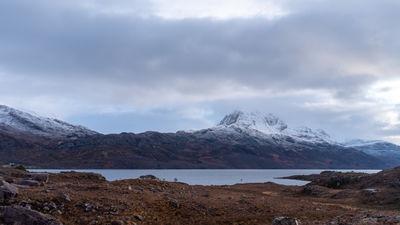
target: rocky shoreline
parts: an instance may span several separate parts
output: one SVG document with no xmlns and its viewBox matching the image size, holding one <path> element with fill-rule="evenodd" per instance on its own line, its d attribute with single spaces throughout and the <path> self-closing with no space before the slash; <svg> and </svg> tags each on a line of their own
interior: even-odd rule
<svg viewBox="0 0 400 225">
<path fill-rule="evenodd" d="M 109 182 L 99 174 L 68 172 L 57 174 L 35 173 L 28 172 L 21 167 L 0 167 L 0 225 L 128 225 L 151 224 L 176 225 L 205 224 L 227 224 L 244 225 L 257 224 L 290 225 L 294 224 L 311 225 L 389 225 L 400 224 L 400 167 L 375 174 L 324 172 L 318 175 L 290 177 L 312 182 L 305 186 L 286 186 L 270 183 L 211 186 L 189 185 L 183 183 L 159 181 L 155 176 L 145 176 L 138 179 L 124 180 Z"/>
</svg>

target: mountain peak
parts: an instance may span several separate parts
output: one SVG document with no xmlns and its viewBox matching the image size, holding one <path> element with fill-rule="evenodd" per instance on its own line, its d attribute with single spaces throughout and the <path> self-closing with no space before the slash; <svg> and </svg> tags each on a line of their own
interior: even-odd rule
<svg viewBox="0 0 400 225">
<path fill-rule="evenodd" d="M 91 135 L 96 134 L 96 132 L 81 126 L 77 126 L 55 119 L 37 116 L 3 105 L 0 105 L 0 127 L 3 127 L 5 129 L 11 129 L 15 131 L 29 134 L 42 136 L 59 138 L 76 136 L 77 137 Z"/>
<path fill-rule="evenodd" d="M 260 137 L 269 138 L 272 136 L 274 136 L 276 140 L 288 137 L 294 140 L 303 142 L 324 143 L 335 143 L 328 134 L 324 131 L 319 129 L 315 130 L 307 127 L 290 128 L 285 122 L 278 117 L 270 113 L 262 113 L 257 111 L 253 112 L 246 112 L 237 110 L 225 116 L 217 126 L 218 130 L 225 130 L 229 132 L 233 127 L 233 131 L 238 129 L 242 132 Z"/>
<path fill-rule="evenodd" d="M 225 116 L 217 126 L 233 126 L 246 129 L 254 129 L 262 132 L 268 134 L 274 133 L 281 132 L 287 129 L 287 124 L 280 119 L 274 115 L 269 113 L 251 112 L 245 112 L 237 110 Z"/>
</svg>

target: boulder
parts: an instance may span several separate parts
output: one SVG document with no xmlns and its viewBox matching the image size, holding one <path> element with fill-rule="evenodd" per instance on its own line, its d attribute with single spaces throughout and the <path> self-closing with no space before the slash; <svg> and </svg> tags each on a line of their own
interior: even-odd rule
<svg viewBox="0 0 400 225">
<path fill-rule="evenodd" d="M 13 198 L 17 196 L 18 192 L 18 189 L 14 186 L 5 181 L 0 181 L 0 203 L 3 203 L 8 201 Z"/>
<path fill-rule="evenodd" d="M 320 197 L 326 196 L 330 194 L 328 188 L 316 185 L 308 184 L 303 187 L 302 192 L 303 194 L 311 196 Z"/>
<path fill-rule="evenodd" d="M 61 201 L 66 202 L 71 202 L 71 198 L 69 194 L 65 193 L 61 193 L 59 198 L 60 198 Z"/>
<path fill-rule="evenodd" d="M 19 224 L 22 225 L 62 225 L 62 223 L 61 223 L 52 217 L 30 209 L 19 206 L 2 206 L 4 207 L 0 207 L 0 224 L 11 225 Z"/>
<path fill-rule="evenodd" d="M 169 199 L 169 204 L 171 207 L 177 209 L 175 208 L 180 208 L 180 203 L 175 199 Z"/>
<path fill-rule="evenodd" d="M 116 221 L 112 221 L 111 224 L 112 225 L 125 225 L 125 223 L 123 221 L 119 220 L 114 220 Z"/>
<path fill-rule="evenodd" d="M 272 225 L 298 225 L 300 224 L 298 220 L 293 218 L 287 217 L 279 217 L 275 218 L 272 222 Z"/>
<path fill-rule="evenodd" d="M 29 176 L 31 180 L 33 180 L 37 181 L 41 183 L 47 183 L 47 182 L 49 178 L 49 174 L 47 173 L 30 173 Z"/>
<path fill-rule="evenodd" d="M 134 215 L 134 218 L 139 221 L 143 221 L 144 219 L 144 217 L 140 215 Z"/>
<path fill-rule="evenodd" d="M 39 181 L 34 180 L 30 179 L 22 179 L 24 180 L 20 180 L 16 181 L 17 186 L 18 185 L 32 187 L 36 187 L 41 185 Z"/>
<path fill-rule="evenodd" d="M 159 180 L 156 176 L 152 175 L 142 175 L 144 176 L 140 176 L 139 179 L 143 179 L 154 180 Z"/>
</svg>

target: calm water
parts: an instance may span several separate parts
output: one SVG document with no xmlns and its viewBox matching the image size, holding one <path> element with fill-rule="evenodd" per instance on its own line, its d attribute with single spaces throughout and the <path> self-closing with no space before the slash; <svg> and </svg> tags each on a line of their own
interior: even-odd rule
<svg viewBox="0 0 400 225">
<path fill-rule="evenodd" d="M 159 178 L 168 181 L 173 181 L 176 179 L 180 182 L 182 182 L 193 185 L 227 185 L 239 183 L 256 183 L 273 182 L 286 185 L 304 185 L 308 182 L 285 179 L 276 179 L 280 177 L 295 175 L 303 175 L 316 174 L 325 170 L 284 169 L 266 169 L 244 170 L 239 169 L 237 170 L 210 170 L 206 169 L 202 170 L 188 170 L 184 169 L 176 170 L 169 169 L 159 170 L 135 170 L 137 169 L 128 170 L 92 169 L 88 169 L 86 170 L 73 170 L 79 172 L 91 172 L 98 173 L 104 176 L 107 180 L 111 181 L 125 179 L 132 179 L 137 178 L 143 175 L 154 175 Z M 46 170 L 30 170 L 36 172 L 45 172 L 58 173 L 64 171 L 72 171 L 70 170 L 54 170 L 48 169 Z M 351 171 L 371 173 L 379 172 L 379 170 L 335 170 L 346 172 Z"/>
</svg>

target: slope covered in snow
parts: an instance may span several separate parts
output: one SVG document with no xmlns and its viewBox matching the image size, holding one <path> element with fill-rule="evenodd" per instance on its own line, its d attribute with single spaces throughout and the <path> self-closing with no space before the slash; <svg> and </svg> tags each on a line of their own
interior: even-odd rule
<svg viewBox="0 0 400 225">
<path fill-rule="evenodd" d="M 24 133 L 33 135 L 37 135 L 41 136 L 58 138 L 73 137 L 80 137 L 97 134 L 96 132 L 88 129 L 82 126 L 77 126 L 55 119 L 48 118 L 37 116 L 8 107 L 9 106 L 0 105 L 0 130 L 4 130 Z"/>
<path fill-rule="evenodd" d="M 321 130 L 314 130 L 307 127 L 291 128 L 283 121 L 274 115 L 268 113 L 235 111 L 225 116 L 217 126 L 197 132 L 198 133 L 212 132 L 217 133 L 224 134 L 238 135 L 243 134 L 265 139 L 274 139 L 275 141 L 279 141 L 279 139 L 286 140 L 290 139 L 297 142 L 326 143 L 334 144 L 335 143 L 325 131 Z"/>
<path fill-rule="evenodd" d="M 400 159 L 400 146 L 394 144 L 389 142 L 378 140 L 367 140 L 355 139 L 357 140 L 353 140 L 343 143 L 343 146 L 348 147 L 355 148 L 366 153 L 370 155 L 379 156 L 396 157 L 399 161 Z"/>
<path fill-rule="evenodd" d="M 384 141 L 378 140 L 367 140 L 359 139 L 355 139 L 353 140 L 347 141 L 343 143 L 344 146 L 349 147 L 357 147 L 368 146 L 378 144 L 385 143 L 389 143 Z"/>
</svg>

